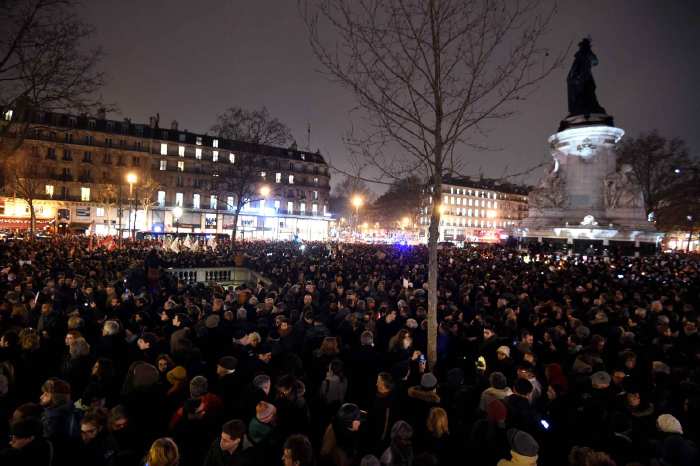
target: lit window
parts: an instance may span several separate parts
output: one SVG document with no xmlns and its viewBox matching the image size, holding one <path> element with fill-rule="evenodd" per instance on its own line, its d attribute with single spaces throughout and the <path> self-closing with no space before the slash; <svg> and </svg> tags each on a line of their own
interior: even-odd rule
<svg viewBox="0 0 700 466">
<path fill-rule="evenodd" d="M 235 162 L 235 155 L 234 153 L 230 153 L 229 156 L 229 160 L 231 164 L 234 164 Z"/>
<path fill-rule="evenodd" d="M 96 216 L 99 217 L 104 217 L 105 215 L 105 209 L 102 207 L 97 207 L 96 210 Z"/>
<path fill-rule="evenodd" d="M 81 201 L 90 201 L 90 188 L 88 187 L 81 187 Z"/>
<path fill-rule="evenodd" d="M 52 185 L 45 185 L 45 189 L 46 195 L 52 198 L 54 194 L 54 186 Z"/>
<path fill-rule="evenodd" d="M 454 188 L 452 187 L 450 187 L 450 194 L 454 194 Z"/>
<path fill-rule="evenodd" d="M 471 206 L 473 205 L 473 199 L 469 199 L 468 201 L 468 205 Z"/>
<path fill-rule="evenodd" d="M 282 175 L 281 173 L 276 173 L 275 178 L 275 182 L 277 183 L 281 183 Z"/>
<path fill-rule="evenodd" d="M 294 204 L 292 201 L 288 201 L 287 204 L 287 213 L 289 214 L 293 214 L 293 208 Z"/>
<path fill-rule="evenodd" d="M 215 195 L 211 195 L 210 198 L 210 209 L 217 209 L 217 196 Z"/>
<path fill-rule="evenodd" d="M 481 203 L 481 207 L 485 207 L 485 203 L 486 201 L 482 199 Z"/>
<path fill-rule="evenodd" d="M 160 169 L 161 171 L 165 171 L 167 168 L 167 160 L 161 160 L 160 163 Z"/>
<path fill-rule="evenodd" d="M 305 214 L 305 210 L 306 206 L 304 202 L 303 202 L 301 203 L 300 204 L 300 208 L 299 208 L 301 216 Z"/>
<path fill-rule="evenodd" d="M 317 185 L 319 184 L 319 180 L 318 177 L 315 177 L 314 180 L 314 184 Z"/>
<path fill-rule="evenodd" d="M 212 154 L 212 160 L 213 162 L 217 162 L 218 161 L 218 157 L 219 153 L 218 151 L 213 151 Z"/>
<path fill-rule="evenodd" d="M 196 139 L 196 145 L 202 145 L 202 138 L 201 136 L 197 136 Z"/>
<path fill-rule="evenodd" d="M 315 203 L 313 203 L 312 206 L 312 214 L 316 215 L 318 212 L 318 205 Z"/>
<path fill-rule="evenodd" d="M 498 208 L 498 203 L 496 200 L 494 203 L 494 208 Z"/>
<path fill-rule="evenodd" d="M 218 148 L 219 147 L 219 143 L 218 139 L 213 139 L 212 145 L 214 148 Z"/>
<path fill-rule="evenodd" d="M 327 214 L 327 205 L 324 205 L 323 210 L 323 215 L 326 216 Z"/>
<path fill-rule="evenodd" d="M 274 206 L 275 210 L 279 210 L 280 206 L 280 202 L 279 200 L 275 200 L 274 202 Z"/>
<path fill-rule="evenodd" d="M 184 157 L 185 155 L 185 146 L 180 145 L 178 148 L 178 154 L 180 157 Z"/>
<path fill-rule="evenodd" d="M 165 198 L 166 194 L 165 191 L 158 191 L 157 196 L 157 202 L 160 208 L 165 206 Z"/>
<path fill-rule="evenodd" d="M 318 191 L 313 191 L 313 198 L 314 200 L 318 200 Z"/>
<path fill-rule="evenodd" d="M 193 193 L 193 208 L 198 209 L 200 208 L 200 194 L 195 193 L 194 195 Z"/>
<path fill-rule="evenodd" d="M 183 193 L 176 193 L 175 205 L 181 207 L 183 206 Z"/>
<path fill-rule="evenodd" d="M 185 165 L 183 161 L 179 161 L 177 164 L 179 172 L 180 171 L 184 171 L 184 167 Z"/>
<path fill-rule="evenodd" d="M 9 109 L 11 110 L 7 110 L 4 115 L 4 119 L 7 121 L 10 121 L 12 118 L 13 114 L 13 110 Z"/>
<path fill-rule="evenodd" d="M 468 209 L 467 214 L 467 216 L 471 217 L 472 215 L 472 209 L 470 209 L 472 208 Z"/>
<path fill-rule="evenodd" d="M 294 184 L 294 175 L 289 175 L 288 179 L 289 183 L 290 184 Z"/>
<path fill-rule="evenodd" d="M 195 151 L 195 156 L 197 160 L 201 160 L 202 158 L 202 149 L 200 148 L 196 148 Z"/>
<path fill-rule="evenodd" d="M 161 147 L 160 151 L 161 155 L 167 155 L 168 153 L 168 145 L 165 143 L 161 143 Z"/>
<path fill-rule="evenodd" d="M 260 174 L 261 178 L 264 179 L 266 178 L 266 173 L 265 171 L 261 171 Z"/>
<path fill-rule="evenodd" d="M 450 203 L 449 202 L 449 196 L 447 196 L 445 195 L 443 199 L 443 203 L 446 204 Z"/>
</svg>

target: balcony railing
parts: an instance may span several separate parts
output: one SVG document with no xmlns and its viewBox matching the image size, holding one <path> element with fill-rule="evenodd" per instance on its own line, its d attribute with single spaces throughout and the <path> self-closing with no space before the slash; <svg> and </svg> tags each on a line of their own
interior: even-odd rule
<svg viewBox="0 0 700 466">
<path fill-rule="evenodd" d="M 227 286 L 231 285 L 236 286 L 245 283 L 254 287 L 258 281 L 262 281 L 268 286 L 271 282 L 260 274 L 252 270 L 241 267 L 203 267 L 199 268 L 169 268 L 165 271 L 188 284 L 201 283 L 209 283 L 213 282 Z"/>
</svg>

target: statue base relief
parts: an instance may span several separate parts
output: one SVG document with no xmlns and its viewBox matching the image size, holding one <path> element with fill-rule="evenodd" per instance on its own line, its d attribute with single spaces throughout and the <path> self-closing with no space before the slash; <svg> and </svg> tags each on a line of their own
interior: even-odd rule
<svg viewBox="0 0 700 466">
<path fill-rule="evenodd" d="M 641 191 L 631 178 L 631 168 L 618 166 L 614 147 L 624 134 L 624 130 L 605 123 L 613 121 L 610 115 L 594 115 L 566 118 L 567 128 L 551 136 L 549 142 L 553 162 L 529 196 L 529 216 L 520 223 L 518 233 L 521 238 L 532 239 L 542 242 L 551 239 L 573 245 L 581 241 L 598 241 L 601 246 L 620 243 L 633 243 L 636 247 L 641 243 L 657 243 L 662 237 L 646 219 Z"/>
</svg>

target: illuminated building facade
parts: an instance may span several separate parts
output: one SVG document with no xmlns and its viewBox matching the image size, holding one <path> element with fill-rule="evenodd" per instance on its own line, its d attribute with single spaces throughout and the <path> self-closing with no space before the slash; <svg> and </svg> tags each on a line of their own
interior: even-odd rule
<svg viewBox="0 0 700 466">
<path fill-rule="evenodd" d="M 442 189 L 442 201 L 439 208 L 441 213 L 439 231 L 439 241 L 460 242 L 497 241 L 502 234 L 507 234 L 528 214 L 527 192 L 525 188 L 510 184 L 503 184 L 493 180 L 450 179 L 443 180 Z M 430 196 L 425 196 L 425 203 L 421 208 L 419 222 L 421 239 L 427 240 L 430 220 Z"/>
<path fill-rule="evenodd" d="M 220 181 L 233 174 L 242 155 L 253 160 L 253 169 L 248 169 L 256 196 L 242 207 L 238 220 L 238 237 L 249 239 L 291 239 L 326 240 L 330 216 L 328 209 L 330 178 L 327 164 L 319 153 L 241 142 L 179 130 L 176 121 L 168 129 L 160 128 L 157 119 L 152 118 L 150 124 L 133 124 L 130 120 L 116 121 L 95 117 L 36 112 L 32 116 L 31 127 L 20 149 L 20 156 L 28 158 L 36 169 L 32 174 L 38 187 L 34 196 L 38 229 L 47 224 L 64 225 L 73 231 L 91 230 L 99 234 L 118 234 L 118 230 L 148 232 L 231 233 L 237 201 L 235 193 L 222 190 Z M 0 230 L 26 229 L 29 222 L 29 208 L 24 200 L 7 191 L 0 201 Z M 132 184 L 127 181 L 130 174 L 135 177 Z"/>
</svg>

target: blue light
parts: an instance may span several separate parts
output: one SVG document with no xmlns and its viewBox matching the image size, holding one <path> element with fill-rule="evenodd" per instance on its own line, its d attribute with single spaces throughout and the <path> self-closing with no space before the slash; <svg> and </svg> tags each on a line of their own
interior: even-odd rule
<svg viewBox="0 0 700 466">
<path fill-rule="evenodd" d="M 161 233 L 162 231 L 162 227 L 159 225 L 154 225 L 153 227 L 153 231 L 156 233 Z"/>
</svg>

